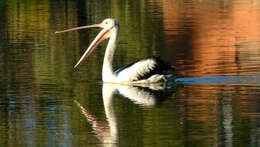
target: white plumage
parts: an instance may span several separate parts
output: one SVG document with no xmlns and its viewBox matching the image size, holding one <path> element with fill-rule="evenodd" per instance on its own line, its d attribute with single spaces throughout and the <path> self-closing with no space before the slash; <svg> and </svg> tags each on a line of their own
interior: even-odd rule
<svg viewBox="0 0 260 147">
<path fill-rule="evenodd" d="M 133 64 L 132 66 L 125 68 L 118 73 L 117 72 L 117 77 L 119 81 L 125 82 L 130 81 L 138 81 L 140 76 L 143 76 L 148 73 L 155 68 L 155 61 L 151 59 L 147 59 L 147 60 L 140 61 Z"/>
</svg>

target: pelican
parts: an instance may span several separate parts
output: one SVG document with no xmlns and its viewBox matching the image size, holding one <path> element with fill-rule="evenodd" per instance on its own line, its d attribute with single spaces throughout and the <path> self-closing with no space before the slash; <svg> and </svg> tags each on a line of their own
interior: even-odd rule
<svg viewBox="0 0 260 147">
<path fill-rule="evenodd" d="M 115 19 L 111 18 L 107 18 L 100 23 L 91 25 L 78 27 L 61 31 L 57 31 L 54 33 L 61 33 L 78 30 L 97 27 L 102 29 L 87 49 L 74 67 L 75 68 L 85 59 L 89 56 L 98 45 L 104 40 L 109 38 L 108 45 L 107 45 L 104 57 L 102 71 L 102 78 L 103 82 L 110 83 L 123 83 L 127 84 L 136 83 L 151 83 L 166 82 L 170 75 L 166 75 L 166 71 L 171 71 L 175 70 L 175 67 L 165 62 L 158 57 L 149 57 L 138 61 L 123 67 L 114 72 L 112 66 L 113 58 L 117 45 L 120 27 L 119 22 Z"/>
</svg>

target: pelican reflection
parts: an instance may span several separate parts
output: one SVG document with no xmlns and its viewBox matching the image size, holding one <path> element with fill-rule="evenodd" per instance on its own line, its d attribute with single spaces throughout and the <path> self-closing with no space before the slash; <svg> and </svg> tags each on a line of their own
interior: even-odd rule
<svg viewBox="0 0 260 147">
<path fill-rule="evenodd" d="M 113 100 L 113 96 L 114 94 L 118 94 L 123 96 L 129 99 L 135 103 L 143 106 L 144 107 L 152 107 L 156 105 L 161 98 L 159 97 L 163 97 L 162 93 L 165 93 L 164 88 L 165 90 L 165 85 L 158 84 L 154 85 L 140 85 L 136 86 L 130 85 L 126 85 L 114 84 L 104 83 L 102 89 L 102 94 L 105 113 L 107 120 L 108 124 L 105 123 L 98 120 L 98 118 L 91 114 L 91 113 L 87 108 L 82 106 L 79 102 L 75 100 L 75 102 L 79 108 L 80 108 L 82 113 L 86 118 L 88 121 L 92 126 L 93 130 L 97 137 L 102 143 L 105 146 L 118 146 L 119 138 L 119 131 L 117 118 L 114 111 Z"/>
</svg>

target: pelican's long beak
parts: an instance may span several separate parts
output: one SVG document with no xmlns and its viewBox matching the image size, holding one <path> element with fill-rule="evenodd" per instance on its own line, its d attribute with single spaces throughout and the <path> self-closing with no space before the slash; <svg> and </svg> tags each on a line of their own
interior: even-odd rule
<svg viewBox="0 0 260 147">
<path fill-rule="evenodd" d="M 78 27 L 73 28 L 61 31 L 56 31 L 55 34 L 63 33 L 77 30 L 91 28 L 99 27 L 100 29 L 102 26 L 102 24 L 92 24 L 94 25 L 90 25 Z"/>
<path fill-rule="evenodd" d="M 98 45 L 104 40 L 110 37 L 110 29 L 104 28 L 96 37 L 92 42 L 88 48 L 77 63 L 74 67 L 75 68 L 85 59 L 89 56 Z M 96 27 L 103 28 L 103 25 L 101 24 L 93 24 L 95 25 L 90 25 L 86 26 L 78 27 L 66 30 L 60 31 L 56 31 L 55 34 L 69 32 L 69 31 L 73 31 L 83 29 L 92 28 Z"/>
</svg>

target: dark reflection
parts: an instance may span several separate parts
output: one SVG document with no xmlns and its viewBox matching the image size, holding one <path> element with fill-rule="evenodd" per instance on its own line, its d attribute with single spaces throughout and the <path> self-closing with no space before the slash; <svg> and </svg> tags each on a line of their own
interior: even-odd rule
<svg viewBox="0 0 260 147">
<path fill-rule="evenodd" d="M 129 99 L 135 103 L 144 107 L 153 107 L 159 104 L 162 100 L 168 98 L 164 95 L 168 92 L 165 90 L 166 88 L 164 83 L 160 84 L 140 85 L 136 86 L 126 85 L 115 84 L 103 83 L 102 92 L 103 102 L 105 113 L 107 119 L 108 125 L 107 125 L 101 121 L 99 121 L 97 117 L 92 114 L 88 109 L 83 107 L 78 101 L 74 101 L 81 110 L 82 114 L 86 117 L 88 121 L 92 126 L 92 128 L 97 137 L 101 142 L 103 144 L 106 146 L 118 146 L 120 141 L 119 138 L 119 132 L 118 123 L 116 115 L 114 111 L 113 98 L 115 93 L 123 96 Z M 172 91 L 171 94 L 168 91 L 169 95 L 173 95 Z"/>
</svg>

